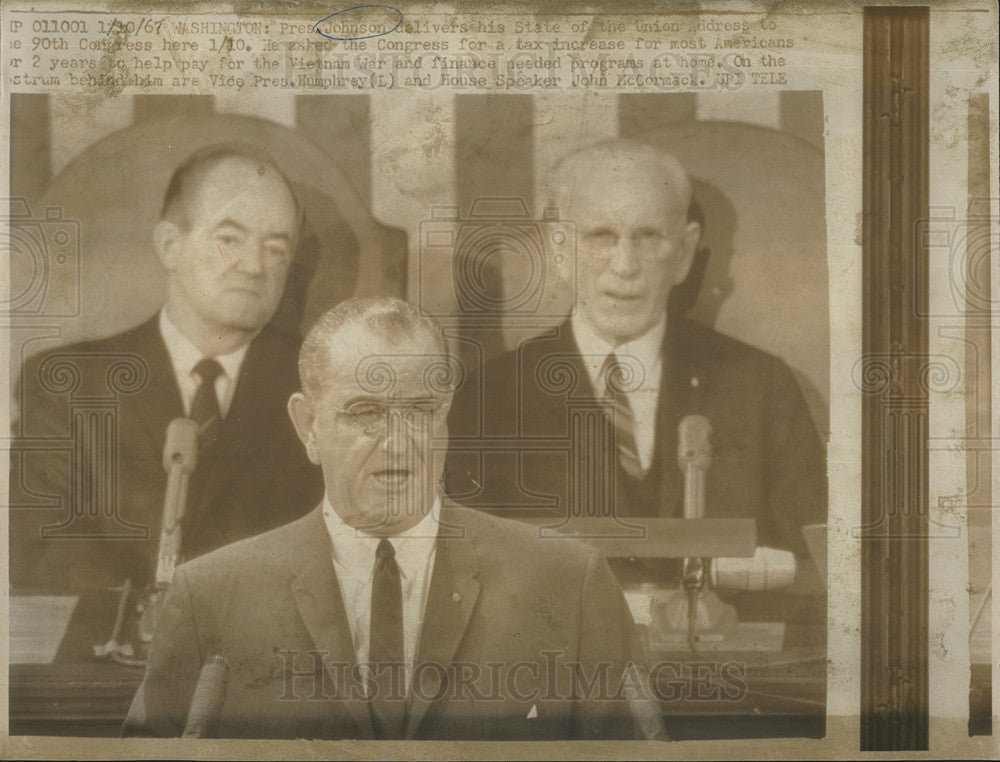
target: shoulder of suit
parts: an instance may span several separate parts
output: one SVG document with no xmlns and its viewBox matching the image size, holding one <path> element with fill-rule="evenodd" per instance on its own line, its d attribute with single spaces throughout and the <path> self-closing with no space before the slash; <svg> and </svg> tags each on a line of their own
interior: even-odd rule
<svg viewBox="0 0 1000 762">
<path fill-rule="evenodd" d="M 177 569 L 183 570 L 188 581 L 194 585 L 206 583 L 217 584 L 227 578 L 242 582 L 252 579 L 270 579 L 294 572 L 303 561 L 302 551 L 313 532 L 324 531 L 321 517 L 318 521 L 315 510 L 305 516 L 267 532 L 229 544 L 186 562 Z"/>
<path fill-rule="evenodd" d="M 675 328 L 678 339 L 678 348 L 686 357 L 695 362 L 725 368 L 727 372 L 749 372 L 759 377 L 765 377 L 774 373 L 783 372 L 787 367 L 786 363 L 780 358 L 773 354 L 690 319 L 678 317 L 673 317 L 680 323 Z"/>
<path fill-rule="evenodd" d="M 272 324 L 268 324 L 261 331 L 255 339 L 253 344 L 265 346 L 269 349 L 278 351 L 291 353 L 297 358 L 300 347 L 303 339 L 297 334 L 291 333 L 279 328 Z"/>
<path fill-rule="evenodd" d="M 526 373 L 532 374 L 538 371 L 540 362 L 546 358 L 553 358 L 572 351 L 572 344 L 568 344 L 568 336 L 564 332 L 569 330 L 567 322 L 552 329 L 557 332 L 553 335 L 542 334 L 525 339 L 517 347 L 506 350 L 484 361 L 480 367 L 471 369 L 467 374 L 466 381 L 460 392 L 471 393 L 481 379 L 488 389 L 509 389 L 518 378 Z"/>
<path fill-rule="evenodd" d="M 36 367 L 53 355 L 98 355 L 108 353 L 135 353 L 145 342 L 158 335 L 155 316 L 140 324 L 124 331 L 103 337 L 79 341 L 69 344 L 48 348 L 29 356 L 24 363 L 25 368 Z"/>
</svg>

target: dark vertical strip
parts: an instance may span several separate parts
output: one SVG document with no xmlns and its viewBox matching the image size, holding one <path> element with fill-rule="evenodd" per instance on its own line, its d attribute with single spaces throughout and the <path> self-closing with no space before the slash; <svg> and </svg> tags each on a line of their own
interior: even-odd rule
<svg viewBox="0 0 1000 762">
<path fill-rule="evenodd" d="M 521 222 L 534 217 L 533 99 L 530 95 L 459 94 L 455 98 L 456 150 L 456 185 L 460 214 L 454 264 L 456 292 L 463 336 L 476 342 L 484 359 L 503 351 L 502 321 L 504 314 L 504 264 L 511 261 L 504 259 L 500 236 L 474 236 L 474 231 L 482 229 L 484 223 L 517 224 L 518 208 Z M 463 241 L 475 241 L 474 245 L 464 246 Z"/>
<path fill-rule="evenodd" d="M 920 222 L 928 218 L 929 9 L 925 7 L 866 7 L 864 14 L 863 348 L 865 380 L 881 379 L 865 389 L 862 411 L 862 597 L 860 743 L 862 751 L 927 749 L 928 743 L 928 549 L 927 545 L 928 393 L 921 381 L 927 363 L 927 251 L 918 234 Z"/>
<path fill-rule="evenodd" d="M 992 580 L 992 549 L 991 532 L 992 502 L 991 347 L 992 278 L 990 257 L 993 232 L 990 214 L 990 152 L 989 97 L 987 92 L 970 96 L 968 119 L 968 203 L 965 265 L 967 362 L 965 375 L 973 390 L 967 399 L 966 421 L 971 443 L 967 451 L 967 495 L 970 545 L 969 550 L 970 588 L 976 595 L 972 602 L 977 608 Z M 992 735 L 992 636 L 988 612 L 980 611 L 979 622 L 973 622 L 973 644 L 987 643 L 985 659 L 972 665 L 969 734 Z"/>
<path fill-rule="evenodd" d="M 49 123 L 50 113 L 48 95 L 42 94 L 12 93 L 10 97 L 10 194 L 12 198 L 24 198 L 30 206 L 39 200 L 51 181 L 51 153 Z M 37 216 L 38 210 L 31 209 Z"/>
<path fill-rule="evenodd" d="M 822 91 L 811 91 L 781 91 L 779 98 L 780 125 L 782 130 L 808 142 L 821 150 L 824 150 L 824 116 Z"/>
<path fill-rule="evenodd" d="M 301 95 L 296 98 L 296 118 L 298 129 L 317 146 L 325 150 L 331 158 L 344 172 L 363 201 L 371 208 L 371 129 L 370 96 L 363 94 L 331 94 Z"/>
<path fill-rule="evenodd" d="M 489 197 L 515 197 L 523 200 L 529 212 L 533 214 L 533 104 L 531 95 L 498 95 L 461 94 L 456 96 L 457 187 L 458 199 L 464 213 L 468 213 L 471 202 L 476 198 Z"/>
<path fill-rule="evenodd" d="M 157 95 L 135 95 L 133 117 L 135 122 L 149 121 L 162 118 L 180 116 L 200 117 L 214 114 L 214 98 L 209 95 Z"/>
<path fill-rule="evenodd" d="M 694 120 L 696 116 L 697 96 L 693 93 L 627 93 L 618 95 L 619 123 L 619 136 L 630 137 L 648 132 L 670 124 Z"/>
</svg>

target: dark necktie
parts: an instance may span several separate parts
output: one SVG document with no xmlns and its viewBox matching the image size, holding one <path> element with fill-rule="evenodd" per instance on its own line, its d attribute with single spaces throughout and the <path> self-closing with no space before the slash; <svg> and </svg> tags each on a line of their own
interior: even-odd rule
<svg viewBox="0 0 1000 762">
<path fill-rule="evenodd" d="M 375 691 L 370 702 L 370 706 L 377 737 L 384 739 L 401 738 L 404 730 L 406 707 L 403 673 L 404 659 L 404 645 L 402 603 L 402 588 L 399 568 L 391 542 L 383 538 L 377 546 L 372 589 L 369 660 Z"/>
<path fill-rule="evenodd" d="M 216 393 L 215 382 L 218 377 L 223 371 L 222 367 L 218 361 L 212 358 L 203 358 L 194 367 L 193 372 L 202 379 L 193 398 L 189 417 L 199 423 L 200 438 L 212 439 L 211 433 L 215 423 L 221 419 L 221 410 Z"/>
<path fill-rule="evenodd" d="M 615 428 L 619 464 L 628 475 L 634 478 L 640 478 L 643 472 L 635 440 L 633 412 L 628 397 L 622 388 L 628 386 L 627 381 L 633 374 L 619 362 L 615 354 L 611 352 L 606 359 L 601 370 L 601 377 L 604 383 L 604 393 L 609 403 L 609 409 Z"/>
</svg>

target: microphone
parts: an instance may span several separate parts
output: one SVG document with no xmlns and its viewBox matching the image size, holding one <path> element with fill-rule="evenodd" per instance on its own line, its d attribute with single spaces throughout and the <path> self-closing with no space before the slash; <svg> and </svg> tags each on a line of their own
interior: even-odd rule
<svg viewBox="0 0 1000 762">
<path fill-rule="evenodd" d="M 713 586 L 749 591 L 759 591 L 770 590 L 791 584 L 795 576 L 796 568 L 794 556 L 791 552 L 770 548 L 758 547 L 753 558 L 714 559 L 709 576 Z M 685 481 L 684 498 L 684 518 L 703 518 L 706 493 L 706 473 L 711 464 L 712 456 L 710 440 L 712 430 L 709 420 L 703 415 L 689 415 L 682 419 L 678 432 L 678 463 L 684 474 Z"/>
<path fill-rule="evenodd" d="M 162 521 L 155 580 L 156 586 L 163 587 L 170 585 L 181 548 L 181 521 L 185 515 L 190 475 L 196 466 L 198 423 L 188 418 L 176 418 L 169 423 L 166 432 L 166 440 L 163 455 L 163 466 L 168 475 L 162 515 Z"/>
<path fill-rule="evenodd" d="M 229 675 L 229 664 L 221 655 L 212 655 L 202 668 L 192 699 L 182 737 L 187 738 L 206 738 L 218 719 L 227 691 Z"/>
<path fill-rule="evenodd" d="M 717 558 L 713 561 L 710 573 L 710 580 L 713 586 L 743 591 L 759 592 L 777 589 L 792 584 L 795 579 L 797 566 L 794 554 L 790 551 L 767 547 L 758 547 L 753 558 Z"/>
<path fill-rule="evenodd" d="M 710 443 L 711 425 L 704 415 L 688 415 L 681 420 L 678 430 L 678 464 L 684 475 L 684 519 L 700 519 L 704 517 L 706 492 L 706 473 L 711 463 L 711 447 Z M 695 651 L 699 598 L 705 584 L 706 571 L 704 558 L 699 557 L 685 557 L 682 563 L 682 583 L 687 599 L 687 636 L 689 647 Z"/>
<path fill-rule="evenodd" d="M 678 464 L 684 475 L 684 519 L 700 519 L 704 517 L 706 490 L 706 473 L 711 464 L 712 457 L 710 439 L 712 428 L 708 419 L 702 415 L 688 415 L 681 420 L 678 430 Z"/>
</svg>

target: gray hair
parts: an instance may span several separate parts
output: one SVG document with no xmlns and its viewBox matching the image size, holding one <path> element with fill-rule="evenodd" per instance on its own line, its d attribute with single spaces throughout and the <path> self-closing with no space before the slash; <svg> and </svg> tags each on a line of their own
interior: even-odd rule
<svg viewBox="0 0 1000 762">
<path fill-rule="evenodd" d="M 336 334 L 345 327 L 359 326 L 367 332 L 396 343 L 417 339 L 422 335 L 432 341 L 442 355 L 447 356 L 447 344 L 442 326 L 437 320 L 409 302 L 393 297 L 349 298 L 323 314 L 309 331 L 301 347 L 298 366 L 303 391 L 315 398 L 322 396 L 324 378 L 336 370 L 335 359 L 330 351 L 330 345 Z"/>
<path fill-rule="evenodd" d="M 588 173 L 593 174 L 595 164 L 602 161 L 608 161 L 620 164 L 632 163 L 648 171 L 655 172 L 671 194 L 675 212 L 683 218 L 687 217 L 692 198 L 692 184 L 686 171 L 678 159 L 663 148 L 635 139 L 617 138 L 598 142 L 576 150 L 561 158 L 553 168 L 548 182 L 550 205 L 560 206 L 582 182 L 587 182 Z"/>
</svg>

